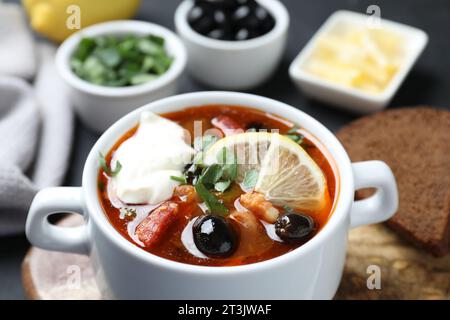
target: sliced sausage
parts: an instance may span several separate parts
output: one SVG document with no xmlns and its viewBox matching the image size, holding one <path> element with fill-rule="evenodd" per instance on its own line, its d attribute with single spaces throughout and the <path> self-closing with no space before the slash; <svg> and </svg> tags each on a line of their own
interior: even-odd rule
<svg viewBox="0 0 450 320">
<path fill-rule="evenodd" d="M 167 201 L 161 205 L 152 212 L 140 223 L 136 229 L 135 233 L 139 240 L 148 248 L 153 246 L 158 243 L 165 233 L 170 226 L 177 220 L 178 212 L 178 206 L 175 202 Z"/>
<path fill-rule="evenodd" d="M 232 118 L 228 116 L 224 115 L 220 115 L 212 119 L 212 124 L 223 132 L 225 136 L 228 136 L 240 133 L 243 133 L 245 129 L 236 121 Z"/>
</svg>

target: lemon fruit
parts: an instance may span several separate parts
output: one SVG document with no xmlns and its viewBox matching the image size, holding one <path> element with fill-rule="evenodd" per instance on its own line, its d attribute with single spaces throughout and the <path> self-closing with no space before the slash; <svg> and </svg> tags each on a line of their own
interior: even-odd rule
<svg viewBox="0 0 450 320">
<path fill-rule="evenodd" d="M 277 133 L 257 132 L 248 132 L 223 138 L 212 145 L 205 155 L 204 163 L 208 165 L 216 162 L 224 148 L 235 153 L 237 159 L 238 175 L 237 182 L 241 183 L 249 170 L 257 170 L 258 176 L 254 191 L 264 194 L 266 199 L 275 205 L 282 206 L 286 205 L 298 209 L 309 211 L 322 210 L 328 204 L 329 198 L 326 179 L 321 169 L 302 147 L 291 139 Z"/>
<path fill-rule="evenodd" d="M 259 171 L 261 167 L 261 163 L 267 152 L 273 139 L 272 135 L 270 133 L 262 132 L 249 132 L 245 133 L 232 135 L 219 140 L 209 148 L 205 155 L 204 164 L 209 165 L 219 162 L 223 149 L 230 151 L 235 155 L 238 167 L 237 172 L 237 177 L 236 181 L 241 184 L 244 179 L 245 173 L 251 170 L 255 170 Z"/>
<path fill-rule="evenodd" d="M 32 28 L 37 32 L 56 42 L 61 42 L 74 32 L 78 31 L 78 29 L 70 29 L 67 25 L 68 19 L 79 13 L 80 27 L 83 28 L 96 23 L 113 20 L 127 19 L 133 16 L 136 12 L 140 4 L 140 0 L 45 0 L 23 0 L 24 7 L 29 17 Z"/>
</svg>

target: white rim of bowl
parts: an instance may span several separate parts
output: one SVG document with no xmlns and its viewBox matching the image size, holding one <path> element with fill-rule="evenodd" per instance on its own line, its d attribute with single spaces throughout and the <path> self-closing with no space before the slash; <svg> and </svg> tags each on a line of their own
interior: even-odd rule
<svg viewBox="0 0 450 320">
<path fill-rule="evenodd" d="M 154 91 L 164 86 L 179 77 L 185 68 L 187 61 L 187 54 L 183 43 L 175 33 L 165 27 L 145 21 L 122 20 L 96 24 L 81 30 L 72 35 L 64 41 L 58 49 L 56 55 L 56 66 L 62 78 L 75 88 L 81 91 L 96 95 L 112 97 L 125 97 L 147 93 Z M 83 37 L 88 36 L 93 37 L 107 35 L 121 35 L 130 34 L 138 35 L 153 34 L 164 37 L 166 43 L 165 46 L 174 59 L 169 69 L 157 79 L 140 85 L 124 87 L 110 87 L 93 84 L 77 76 L 72 70 L 70 66 L 70 59 Z"/>
<path fill-rule="evenodd" d="M 89 212 L 89 218 L 94 220 L 99 231 L 119 249 L 133 256 L 139 260 L 163 268 L 174 271 L 213 276 L 230 276 L 238 273 L 265 270 L 276 267 L 281 264 L 290 262 L 315 250 L 323 242 L 327 241 L 332 233 L 338 228 L 339 224 L 345 223 L 346 213 L 350 211 L 354 192 L 353 176 L 350 160 L 345 150 L 334 134 L 318 121 L 302 111 L 282 102 L 268 98 L 251 94 L 225 91 L 208 91 L 182 94 L 162 99 L 143 106 L 133 111 L 120 119 L 106 130 L 92 148 L 85 163 L 82 180 L 82 192 L 86 208 Z M 266 106 L 270 105 L 281 112 L 275 112 L 293 115 L 297 113 L 304 117 L 302 124 L 318 128 L 309 131 L 314 134 L 330 153 L 337 166 L 339 183 L 339 189 L 336 200 L 337 205 L 333 208 L 332 214 L 323 228 L 311 239 L 301 246 L 283 255 L 259 262 L 245 265 L 219 267 L 188 264 L 167 259 L 143 250 L 122 236 L 109 221 L 101 206 L 97 192 L 97 176 L 98 172 L 97 157 L 99 151 L 109 150 L 120 137 L 115 135 L 125 134 L 138 121 L 139 115 L 142 111 L 160 107 L 169 103 L 175 104 L 188 102 L 184 108 L 175 108 L 179 110 L 204 104 L 191 103 L 191 100 L 206 100 L 211 104 L 221 104 L 239 100 L 239 104 L 233 103 L 233 105 L 248 106 L 253 107 L 256 103 Z M 322 138 L 317 137 L 315 132 L 321 131 Z M 114 141 L 112 136 L 116 136 Z M 327 141 L 331 145 L 326 145 Z"/>
<path fill-rule="evenodd" d="M 249 40 L 237 41 L 219 40 L 210 38 L 199 33 L 192 29 L 187 20 L 187 16 L 189 12 L 194 5 L 194 2 L 190 0 L 184 0 L 178 7 L 175 13 L 175 24 L 177 31 L 180 35 L 189 39 L 201 46 L 230 51 L 248 49 L 260 46 L 271 42 L 285 33 L 289 26 L 290 21 L 289 14 L 285 6 L 278 0 L 256 0 L 262 6 L 272 15 L 275 20 L 275 25 L 271 31 L 261 36 Z"/>
</svg>

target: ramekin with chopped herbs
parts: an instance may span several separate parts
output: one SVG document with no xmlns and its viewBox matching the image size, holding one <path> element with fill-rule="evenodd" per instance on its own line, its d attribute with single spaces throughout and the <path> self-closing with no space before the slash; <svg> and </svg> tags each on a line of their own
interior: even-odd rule
<svg viewBox="0 0 450 320">
<path fill-rule="evenodd" d="M 70 61 L 72 71 L 79 77 L 93 84 L 111 87 L 123 87 L 143 84 L 155 80 L 169 69 L 174 59 L 166 51 L 164 38 L 152 34 L 144 36 L 129 35 L 120 37 L 118 36 L 110 36 L 86 37 L 81 40 Z"/>
</svg>

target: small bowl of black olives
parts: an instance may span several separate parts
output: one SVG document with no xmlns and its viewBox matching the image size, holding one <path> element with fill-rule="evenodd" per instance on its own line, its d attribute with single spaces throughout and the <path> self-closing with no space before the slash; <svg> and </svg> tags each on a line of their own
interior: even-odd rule
<svg viewBox="0 0 450 320">
<path fill-rule="evenodd" d="M 283 55 L 286 43 L 289 24 L 289 15 L 283 4 L 278 0 L 185 0 L 179 6 L 175 14 L 175 26 L 188 51 L 189 59 L 188 68 L 191 74 L 198 80 L 212 87 L 230 90 L 244 90 L 253 88 L 263 83 L 270 77 L 277 67 Z"/>
</svg>

